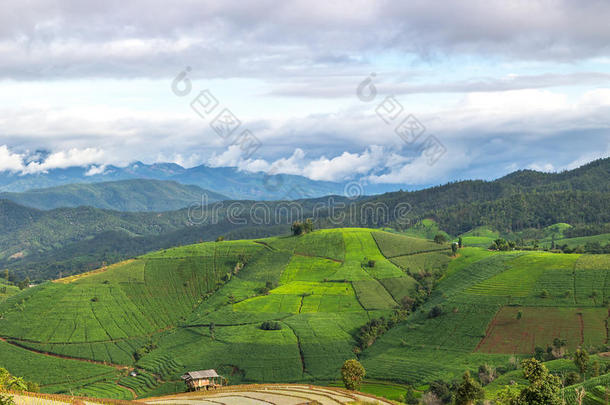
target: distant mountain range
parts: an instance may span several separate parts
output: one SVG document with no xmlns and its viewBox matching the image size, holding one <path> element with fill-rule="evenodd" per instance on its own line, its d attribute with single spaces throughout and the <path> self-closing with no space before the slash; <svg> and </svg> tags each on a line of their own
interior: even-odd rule
<svg viewBox="0 0 610 405">
<path fill-rule="evenodd" d="M 275 174 L 269 175 L 263 172 L 253 172 L 241 171 L 234 167 L 211 167 L 204 165 L 188 168 L 172 163 L 145 164 L 141 162 L 135 162 L 125 167 L 107 166 L 100 174 L 90 167 L 73 167 L 62 169 L 53 169 L 43 173 L 28 174 L 14 173 L 8 171 L 0 172 L 0 192 L 21 192 L 34 189 L 46 188 L 75 183 L 92 183 L 136 179 L 147 179 L 173 181 L 186 185 L 195 185 L 207 190 L 212 190 L 232 199 L 273 200 L 288 200 L 319 197 L 327 195 L 344 195 L 345 183 L 312 180 L 303 176 L 283 174 Z M 400 185 L 369 185 L 365 190 L 367 194 L 375 194 L 399 189 Z"/>
<path fill-rule="evenodd" d="M 82 183 L 70 184 L 16 193 L 12 192 L 6 192 L 0 193 L 0 199 L 6 199 L 25 206 L 46 210 L 63 207 L 72 207 L 87 206 L 109 210 L 142 212 L 155 211 L 166 211 L 177 210 L 195 204 L 200 204 L 204 195 L 207 202 L 213 202 L 230 199 L 228 197 L 193 185 L 183 185 L 173 181 L 136 179 L 96 183 Z"/>
</svg>

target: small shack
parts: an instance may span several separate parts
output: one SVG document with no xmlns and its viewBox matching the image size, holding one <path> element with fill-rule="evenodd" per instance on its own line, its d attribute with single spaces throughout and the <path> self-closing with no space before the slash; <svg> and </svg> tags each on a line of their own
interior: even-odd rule
<svg viewBox="0 0 610 405">
<path fill-rule="evenodd" d="M 222 387 L 224 378 L 222 376 L 218 375 L 216 371 L 212 369 L 207 369 L 209 370 L 192 371 L 185 374 L 180 377 L 185 381 L 190 391 L 196 390 L 207 389 Z"/>
</svg>

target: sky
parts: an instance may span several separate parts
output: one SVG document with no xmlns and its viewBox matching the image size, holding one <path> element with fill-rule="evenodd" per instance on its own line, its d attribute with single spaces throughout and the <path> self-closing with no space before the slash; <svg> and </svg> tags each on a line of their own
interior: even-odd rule
<svg viewBox="0 0 610 405">
<path fill-rule="evenodd" d="M 113 164 L 173 162 L 183 165 L 238 166 L 241 170 L 296 174 L 319 180 L 401 184 L 407 186 L 428 185 L 469 178 L 493 179 L 520 168 L 559 172 L 610 154 L 610 1 L 517 0 L 407 1 L 173 1 L 22 1 L 4 0 L 0 5 L 0 171 L 34 173 L 72 166 L 88 166 L 94 174 Z"/>
</svg>

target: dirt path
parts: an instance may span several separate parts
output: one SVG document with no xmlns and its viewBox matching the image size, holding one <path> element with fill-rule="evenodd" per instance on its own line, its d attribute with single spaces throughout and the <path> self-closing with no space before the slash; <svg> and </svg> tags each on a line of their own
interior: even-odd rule
<svg viewBox="0 0 610 405">
<path fill-rule="evenodd" d="M 580 345 L 582 346 L 584 342 L 584 324 L 583 317 L 582 313 L 577 313 L 577 317 L 579 318 L 580 332 Z"/>
</svg>

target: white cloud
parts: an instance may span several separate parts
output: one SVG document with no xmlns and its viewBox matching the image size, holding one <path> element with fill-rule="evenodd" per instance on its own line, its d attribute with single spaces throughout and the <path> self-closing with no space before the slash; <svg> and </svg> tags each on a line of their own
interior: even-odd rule
<svg viewBox="0 0 610 405">
<path fill-rule="evenodd" d="M 534 162 L 527 166 L 527 168 L 532 170 L 544 172 L 552 172 L 556 171 L 556 169 L 552 163 L 538 163 Z"/>
<path fill-rule="evenodd" d="M 52 153 L 42 162 L 31 162 L 23 169 L 23 173 L 28 174 L 43 172 L 53 169 L 73 167 L 84 167 L 103 161 L 105 154 L 103 150 L 93 148 L 79 149 L 74 148 L 67 151 L 63 151 Z"/>
<path fill-rule="evenodd" d="M 0 145 L 0 171 L 21 172 L 24 168 L 23 160 L 24 156 L 23 155 L 11 152 L 7 146 L 8 145 Z"/>
<path fill-rule="evenodd" d="M 364 175 L 381 166 L 388 160 L 384 153 L 384 149 L 380 146 L 374 145 L 369 149 L 360 154 L 345 152 L 338 156 L 330 159 L 324 156 L 318 159 L 310 161 L 303 171 L 304 175 L 315 180 L 343 180 L 353 178 L 359 175 Z"/>
</svg>

